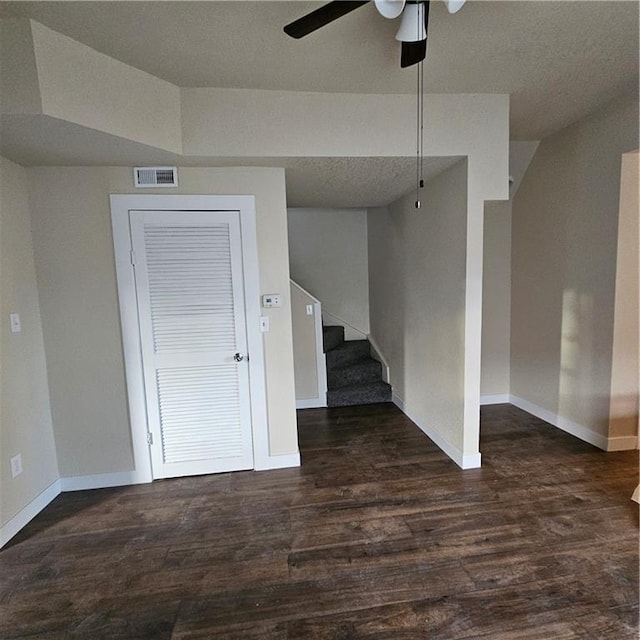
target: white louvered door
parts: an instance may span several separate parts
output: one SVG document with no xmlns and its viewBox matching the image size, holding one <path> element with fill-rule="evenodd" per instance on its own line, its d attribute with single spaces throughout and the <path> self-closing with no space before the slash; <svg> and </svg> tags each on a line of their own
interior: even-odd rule
<svg viewBox="0 0 640 640">
<path fill-rule="evenodd" d="M 145 388 L 153 477 L 160 478 L 221 472 L 253 468 L 253 460 L 241 241 L 239 215 L 233 211 L 130 211 L 130 218 Z M 235 360 L 236 353 L 244 358 L 239 361 Z"/>
</svg>

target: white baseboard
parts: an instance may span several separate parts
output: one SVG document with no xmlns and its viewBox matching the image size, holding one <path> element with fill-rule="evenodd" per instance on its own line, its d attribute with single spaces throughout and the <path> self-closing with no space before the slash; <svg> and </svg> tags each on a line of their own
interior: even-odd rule
<svg viewBox="0 0 640 640">
<path fill-rule="evenodd" d="M 90 475 L 65 477 L 61 478 L 61 486 L 63 492 L 114 487 L 146 483 L 150 481 L 140 476 L 142 475 L 135 471 L 126 471 L 124 472 L 119 472 Z"/>
<path fill-rule="evenodd" d="M 294 453 L 292 454 L 274 455 L 260 461 L 255 461 L 255 470 L 258 471 L 272 470 L 285 468 L 298 467 L 300 466 L 300 453 Z"/>
<path fill-rule="evenodd" d="M 381 363 L 382 371 L 382 377 L 383 381 L 389 384 L 391 383 L 390 371 L 390 367 L 381 350 L 374 338 L 370 334 L 368 338 L 372 352 L 371 357 Z"/>
<path fill-rule="evenodd" d="M 606 451 L 609 452 L 631 450 L 638 449 L 638 436 L 619 436 L 617 437 L 611 437 L 607 439 L 607 446 Z"/>
<path fill-rule="evenodd" d="M 0 528 L 0 549 L 61 493 L 61 484 L 59 480 L 56 480 Z"/>
<path fill-rule="evenodd" d="M 393 393 L 392 400 L 425 434 L 449 457 L 463 470 L 481 467 L 481 453 L 465 454 L 458 448 L 449 442 L 437 431 L 431 427 L 423 423 L 421 419 L 414 414 L 405 405 L 404 401 L 397 395 Z"/>
<path fill-rule="evenodd" d="M 510 403 L 519 408 L 586 442 L 606 451 L 608 446 L 607 437 L 555 413 L 528 401 L 511 394 Z"/>
<path fill-rule="evenodd" d="M 481 395 L 480 400 L 480 406 L 486 405 L 501 404 L 505 404 L 510 403 L 510 394 L 493 394 L 491 395 Z"/>
<path fill-rule="evenodd" d="M 325 395 L 325 399 L 317 398 L 296 400 L 296 409 L 327 408 L 326 397 Z"/>
</svg>

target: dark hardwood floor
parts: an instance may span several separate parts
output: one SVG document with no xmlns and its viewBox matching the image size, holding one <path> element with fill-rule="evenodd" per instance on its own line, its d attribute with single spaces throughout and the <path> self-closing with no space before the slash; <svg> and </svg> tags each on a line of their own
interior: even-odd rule
<svg viewBox="0 0 640 640">
<path fill-rule="evenodd" d="M 160 481 L 149 485 L 62 494 L 0 553 L 0 638 L 172 639 L 285 640 L 412 639 L 627 639 L 638 638 L 638 506 L 629 499 L 638 481 L 638 452 L 606 454 L 506 404 L 482 409 L 482 469 L 462 472 L 392 404 L 299 412 L 302 468 L 258 473 L 248 472 Z"/>
</svg>

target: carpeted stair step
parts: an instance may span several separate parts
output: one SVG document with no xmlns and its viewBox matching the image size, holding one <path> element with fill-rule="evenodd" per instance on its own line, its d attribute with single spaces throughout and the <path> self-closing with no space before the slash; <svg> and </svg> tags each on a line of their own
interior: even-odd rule
<svg viewBox="0 0 640 640">
<path fill-rule="evenodd" d="M 327 370 L 327 381 L 329 389 L 334 389 L 348 385 L 361 384 L 371 382 L 380 381 L 382 369 L 381 364 L 377 361 L 368 357 L 350 363 L 345 366 L 339 366 L 333 367 Z"/>
<path fill-rule="evenodd" d="M 390 402 L 392 398 L 391 386 L 385 382 L 379 381 L 355 385 L 351 385 L 327 391 L 327 403 L 328 407 L 337 407 L 388 402 Z"/>
<path fill-rule="evenodd" d="M 356 340 L 344 342 L 338 346 L 326 352 L 326 356 L 327 370 L 331 370 L 336 367 L 339 367 L 370 356 L 370 346 L 368 340 Z"/>
<path fill-rule="evenodd" d="M 323 349 L 325 353 L 337 347 L 344 342 L 344 327 L 340 326 L 333 326 L 329 325 L 327 326 L 323 326 Z"/>
</svg>

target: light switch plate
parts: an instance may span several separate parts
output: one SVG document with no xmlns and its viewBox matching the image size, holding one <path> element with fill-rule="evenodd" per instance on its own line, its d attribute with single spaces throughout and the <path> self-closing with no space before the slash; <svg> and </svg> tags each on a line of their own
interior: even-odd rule
<svg viewBox="0 0 640 640">
<path fill-rule="evenodd" d="M 307 305 L 306 306 L 306 315 L 311 316 L 313 315 L 313 305 L 311 304 Z"/>
<path fill-rule="evenodd" d="M 264 333 L 265 332 L 269 332 L 270 330 L 270 320 L 268 316 L 261 316 L 260 319 L 260 331 Z"/>
<path fill-rule="evenodd" d="M 15 478 L 22 473 L 23 469 L 22 464 L 21 454 L 17 454 L 17 455 L 11 458 L 10 462 L 12 477 Z"/>
<path fill-rule="evenodd" d="M 14 333 L 21 332 L 21 326 L 20 317 L 18 313 L 10 313 L 10 320 L 11 332 Z"/>
</svg>

